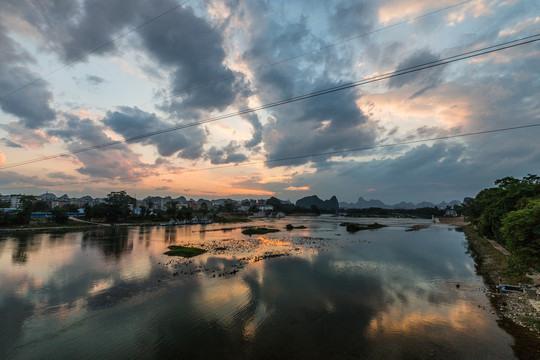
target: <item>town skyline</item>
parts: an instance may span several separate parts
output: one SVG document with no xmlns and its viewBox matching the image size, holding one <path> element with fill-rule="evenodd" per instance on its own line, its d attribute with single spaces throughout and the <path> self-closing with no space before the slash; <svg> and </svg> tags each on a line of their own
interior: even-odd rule
<svg viewBox="0 0 540 360">
<path fill-rule="evenodd" d="M 334 197 L 339 204 L 339 207 L 344 209 L 378 207 L 390 209 L 411 209 L 425 207 L 433 207 L 444 208 L 462 204 L 462 200 L 455 199 L 438 203 L 427 201 L 416 203 L 401 201 L 397 203 L 387 204 L 377 199 L 371 199 L 367 200 L 360 196 L 356 202 L 339 201 L 334 195 L 329 199 L 324 199 L 315 194 L 292 201 L 291 199 L 279 199 L 283 203 L 287 203 L 295 205 L 310 198 L 314 198 L 323 202 L 328 202 Z M 11 203 L 11 208 L 18 208 L 19 200 L 22 196 L 35 196 L 37 200 L 46 200 L 52 208 L 60 207 L 71 204 L 75 204 L 81 207 L 85 204 L 92 205 L 104 202 L 107 197 L 116 192 L 111 192 L 106 196 L 100 197 L 94 197 L 87 195 L 80 197 L 70 197 L 67 193 L 59 196 L 53 193 L 46 192 L 46 193 L 37 195 L 19 194 L 0 194 L 0 200 L 6 201 Z M 199 198 L 195 199 L 181 195 L 176 197 L 168 195 L 164 196 L 148 196 L 140 198 L 127 193 L 125 195 L 132 196 L 136 201 L 138 206 L 149 202 L 156 203 L 157 209 L 161 210 L 165 208 L 166 203 L 174 201 L 186 204 L 193 203 L 197 204 L 206 203 L 211 203 L 215 205 L 224 205 L 227 201 L 232 201 L 238 204 L 248 201 L 260 204 L 265 202 L 271 198 L 244 198 L 240 199 L 224 198 Z"/>
</svg>

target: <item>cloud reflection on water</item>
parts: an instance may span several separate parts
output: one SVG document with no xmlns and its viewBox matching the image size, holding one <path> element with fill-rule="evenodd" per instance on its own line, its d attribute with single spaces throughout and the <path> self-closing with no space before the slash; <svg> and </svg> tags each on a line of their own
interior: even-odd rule
<svg viewBox="0 0 540 360">
<path fill-rule="evenodd" d="M 493 316 L 477 307 L 489 304 L 481 292 L 452 292 L 430 286 L 431 278 L 477 279 L 458 233 L 437 226 L 413 234 L 394 228 L 351 235 L 326 218 L 308 230 L 285 232 L 263 237 L 245 237 L 237 230 L 225 234 L 220 231 L 205 233 L 204 242 L 199 232 L 187 227 L 174 229 L 132 227 L 108 232 L 101 229 L 54 236 L 48 234 L 4 239 L 0 256 L 0 278 L 4 295 L 0 297 L 0 314 L 6 314 L 12 309 L 18 313 L 8 318 L 10 335 L 1 355 L 13 354 L 21 358 L 30 357 L 38 351 L 45 357 L 78 358 L 131 357 L 171 357 L 179 355 L 197 358 L 273 358 L 277 357 L 320 358 L 350 357 L 373 358 L 390 355 L 396 358 L 406 358 L 408 345 L 413 344 L 418 354 L 429 354 L 434 345 L 444 341 L 455 346 L 467 344 L 511 357 L 508 337 L 496 325 Z M 170 258 L 162 255 L 170 241 L 210 246 L 215 250 L 193 259 Z M 287 251 L 300 248 L 289 256 L 249 263 L 243 257 L 264 255 L 268 251 Z M 7 255 L 21 248 L 20 241 L 27 242 L 24 267 Z M 461 350 L 447 348 L 441 358 L 470 357 Z M 218 244 L 228 249 L 216 251 Z M 24 289 L 16 298 L 16 289 Z M 230 274 L 225 269 L 240 270 Z"/>
</svg>

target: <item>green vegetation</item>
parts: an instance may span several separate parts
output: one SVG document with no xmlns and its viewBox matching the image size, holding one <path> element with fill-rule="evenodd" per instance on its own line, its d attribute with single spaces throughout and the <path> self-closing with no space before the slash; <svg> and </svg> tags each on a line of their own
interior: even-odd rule
<svg viewBox="0 0 540 360">
<path fill-rule="evenodd" d="M 126 191 L 121 191 L 117 192 L 112 192 L 108 194 L 105 200 L 107 207 L 106 216 L 107 220 L 111 222 L 115 222 L 120 219 L 124 219 L 128 217 L 131 213 L 131 207 L 136 205 L 136 199 L 126 194 Z"/>
<path fill-rule="evenodd" d="M 518 274 L 509 266 L 508 257 L 492 246 L 492 244 L 484 237 L 477 232 L 472 225 L 467 225 L 463 229 L 468 241 L 469 247 L 472 256 L 479 265 L 478 270 L 480 274 L 486 277 L 493 286 L 498 282 L 498 276 L 502 276 L 502 282 L 514 284 L 523 283 L 530 283 L 531 279 L 522 274 Z"/>
<path fill-rule="evenodd" d="M 339 225 L 341 226 L 345 226 L 347 231 L 351 233 L 354 233 L 358 231 L 367 230 L 373 230 L 381 228 L 386 227 L 386 225 L 384 225 L 376 223 L 366 225 L 362 225 L 357 223 L 344 222 Z"/>
<path fill-rule="evenodd" d="M 474 199 L 468 198 L 464 204 L 464 213 L 482 236 L 495 240 L 510 251 L 511 255 L 508 261 L 508 265 L 514 272 L 524 274 L 529 268 L 540 269 L 540 177 L 530 174 L 521 180 L 511 177 L 495 180 L 497 187 L 481 190 Z"/>
<path fill-rule="evenodd" d="M 286 227 L 287 230 L 300 229 L 306 229 L 307 227 L 303 225 L 297 226 L 296 227 L 291 224 L 287 224 Z"/>
<path fill-rule="evenodd" d="M 166 255 L 173 256 L 192 257 L 200 255 L 206 252 L 206 250 L 200 248 L 192 247 L 187 247 L 176 245 L 167 246 L 170 250 L 164 253 Z"/>
<path fill-rule="evenodd" d="M 34 195 L 21 195 L 19 199 L 19 210 L 7 212 L 0 211 L 0 227 L 14 228 L 17 227 L 46 227 L 66 224 L 68 221 L 68 217 L 65 213 L 70 210 L 64 207 L 51 210 L 50 204 L 43 200 L 38 200 Z M 52 218 L 31 218 L 32 212 L 52 212 Z M 9 207 L 10 203 L 4 201 L 0 204 L 0 208 Z"/>
<path fill-rule="evenodd" d="M 250 236 L 255 234 L 259 235 L 264 234 L 277 232 L 281 231 L 279 229 L 267 228 L 248 228 L 242 231 L 242 233 L 246 235 L 250 235 Z"/>
</svg>

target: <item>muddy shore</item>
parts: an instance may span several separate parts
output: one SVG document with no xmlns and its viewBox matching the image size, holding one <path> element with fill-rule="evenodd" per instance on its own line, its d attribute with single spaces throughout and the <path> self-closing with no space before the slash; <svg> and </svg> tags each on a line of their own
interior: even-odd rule
<svg viewBox="0 0 540 360">
<path fill-rule="evenodd" d="M 463 227 L 471 254 L 475 261 L 475 266 L 478 274 L 482 276 L 490 291 L 488 295 L 494 312 L 499 316 L 499 325 L 514 338 L 513 349 L 517 358 L 526 360 L 540 359 L 540 296 L 534 292 L 497 292 L 496 287 L 499 283 L 519 285 L 519 280 L 525 281 L 527 280 L 514 277 L 506 271 L 507 261 L 507 256 L 495 247 L 486 239 L 478 235 L 470 225 Z M 537 285 L 538 278 L 528 279 L 529 285 Z"/>
</svg>

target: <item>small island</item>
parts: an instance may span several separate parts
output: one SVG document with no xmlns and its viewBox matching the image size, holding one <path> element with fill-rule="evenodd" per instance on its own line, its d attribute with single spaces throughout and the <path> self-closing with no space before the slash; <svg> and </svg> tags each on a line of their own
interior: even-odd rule
<svg viewBox="0 0 540 360">
<path fill-rule="evenodd" d="M 286 227 L 287 230 L 300 229 L 306 229 L 307 227 L 303 225 L 297 226 L 296 227 L 291 224 L 287 224 Z"/>
<path fill-rule="evenodd" d="M 167 246 L 170 250 L 164 253 L 166 255 L 173 256 L 192 257 L 200 255 L 206 252 L 206 250 L 200 248 L 192 247 L 187 247 L 176 245 Z"/>
<path fill-rule="evenodd" d="M 244 230 L 243 229 L 242 234 L 246 235 L 250 235 L 250 236 L 255 234 L 259 235 L 264 234 L 277 232 L 281 231 L 279 229 L 267 228 L 248 228 Z"/>
<path fill-rule="evenodd" d="M 358 231 L 367 230 L 373 230 L 381 228 L 386 227 L 386 225 L 384 225 L 376 223 L 366 225 L 362 225 L 357 223 L 344 222 L 339 225 L 341 226 L 345 226 L 347 231 L 351 233 L 354 233 Z"/>
</svg>

